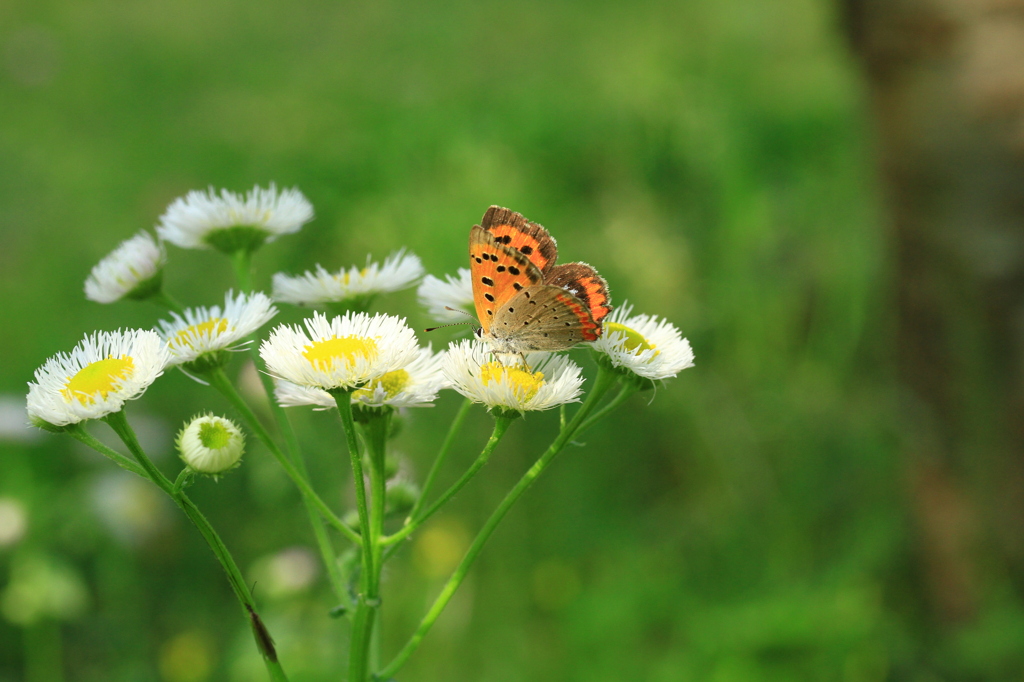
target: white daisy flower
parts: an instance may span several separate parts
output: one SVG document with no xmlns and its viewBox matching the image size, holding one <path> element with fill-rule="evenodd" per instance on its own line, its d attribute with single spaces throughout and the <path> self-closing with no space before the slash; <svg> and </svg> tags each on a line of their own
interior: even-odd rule
<svg viewBox="0 0 1024 682">
<path fill-rule="evenodd" d="M 404 249 L 392 254 L 381 264 L 367 260 L 367 265 L 361 269 L 355 266 L 332 273 L 317 264 L 315 271 L 308 271 L 301 275 L 293 276 L 277 272 L 273 277 L 273 297 L 276 301 L 300 305 L 313 305 L 338 302 L 388 292 L 396 291 L 409 287 L 423 275 L 423 268 L 420 259 L 415 255 L 405 253 Z"/>
<path fill-rule="evenodd" d="M 214 475 L 223 473 L 237 466 L 243 454 L 245 442 L 244 434 L 238 426 L 230 420 L 212 415 L 204 415 L 192 419 L 177 436 L 176 444 L 181 458 L 189 468 L 200 473 Z"/>
<path fill-rule="evenodd" d="M 694 366 L 694 356 L 691 346 L 676 327 L 667 321 L 650 315 L 631 316 L 632 306 L 624 304 L 615 310 L 603 321 L 603 334 L 598 340 L 591 343 L 592 348 L 606 357 L 613 367 L 625 370 L 647 379 L 658 380 L 676 376 L 681 370 Z"/>
<path fill-rule="evenodd" d="M 243 340 L 265 324 L 277 313 L 269 297 L 259 291 L 248 295 L 241 293 L 234 297 L 230 290 L 225 296 L 224 306 L 201 307 L 186 309 L 183 316 L 172 312 L 170 321 L 159 320 L 160 334 L 167 343 L 170 354 L 170 364 L 175 365 L 192 362 L 204 354 L 230 348 L 235 343 Z"/>
<path fill-rule="evenodd" d="M 583 380 L 580 368 L 565 356 L 547 353 L 526 354 L 527 366 L 517 364 L 505 365 L 497 355 L 492 354 L 487 345 L 476 341 L 463 340 L 450 346 L 443 359 L 442 371 L 454 389 L 471 400 L 489 406 L 518 411 L 545 410 L 569 402 L 577 402 Z"/>
<path fill-rule="evenodd" d="M 313 207 L 297 188 L 279 191 L 272 182 L 266 190 L 256 186 L 244 196 L 222 189 L 218 195 L 212 187 L 205 192 L 193 191 L 171 203 L 159 220 L 157 231 L 160 238 L 184 248 L 213 248 L 230 253 L 242 248 L 252 250 L 284 234 L 296 232 L 314 217 Z"/>
<path fill-rule="evenodd" d="M 470 269 L 460 268 L 456 277 L 449 274 L 445 274 L 445 281 L 428 274 L 417 289 L 418 302 L 425 307 L 432 318 L 442 323 L 463 321 L 466 317 L 455 311 L 462 310 L 475 316 Z"/>
<path fill-rule="evenodd" d="M 124 298 L 139 300 L 147 298 L 158 291 L 162 283 L 162 270 L 166 262 L 166 254 L 162 244 L 158 243 L 148 232 L 140 231 L 137 235 L 123 242 L 112 252 L 94 266 L 84 285 L 85 294 L 88 299 L 101 303 L 112 303 Z"/>
<path fill-rule="evenodd" d="M 440 391 L 448 386 L 441 370 L 442 354 L 433 354 L 430 347 L 419 348 L 416 358 L 406 366 L 389 372 L 371 381 L 364 387 L 352 392 L 351 403 L 370 407 L 430 407 Z M 302 386 L 279 378 L 275 383 L 275 396 L 280 404 L 285 407 L 309 405 L 324 409 L 336 407 L 335 398 L 325 390 L 309 386 Z"/>
<path fill-rule="evenodd" d="M 368 382 L 396 370 L 408 367 L 417 357 L 419 350 L 415 335 L 403 318 L 381 314 L 350 313 L 330 319 L 318 313 L 305 320 L 305 330 L 298 326 L 281 325 L 273 330 L 269 338 L 261 345 L 260 352 L 270 373 L 277 378 L 301 385 L 327 390 L 360 388 Z"/>
<path fill-rule="evenodd" d="M 29 383 L 27 406 L 31 421 L 41 426 L 45 423 L 56 426 L 64 426 L 90 419 L 97 419 L 121 410 L 125 402 L 139 397 L 154 380 L 161 375 L 169 357 L 164 342 L 155 332 L 147 330 L 128 330 L 124 332 L 96 332 L 86 337 L 68 354 L 60 353 L 52 357 L 35 372 L 35 381 Z"/>
</svg>

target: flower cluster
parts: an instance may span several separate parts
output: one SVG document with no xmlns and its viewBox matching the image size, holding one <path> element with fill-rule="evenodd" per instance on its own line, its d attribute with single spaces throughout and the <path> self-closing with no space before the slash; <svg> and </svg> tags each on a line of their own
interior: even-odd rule
<svg viewBox="0 0 1024 682">
<path fill-rule="evenodd" d="M 419 257 L 399 249 L 382 261 L 328 270 L 320 264 L 300 275 L 273 274 L 271 295 L 251 290 L 253 251 L 313 220 L 313 207 L 297 189 L 280 191 L 272 184 L 241 195 L 225 190 L 193 191 L 171 203 L 156 224 L 157 239 L 143 231 L 124 242 L 92 269 L 84 285 L 87 298 L 95 301 L 150 300 L 169 312 L 154 328 L 88 334 L 70 353 L 58 353 L 41 366 L 28 386 L 27 413 L 35 427 L 66 432 L 164 490 L 199 529 L 233 581 L 273 680 L 283 678 L 273 642 L 244 587 L 228 550 L 184 490 L 201 476 L 217 477 L 240 465 L 247 440 L 242 428 L 231 419 L 206 413 L 184 424 L 174 441 L 183 466 L 173 482 L 149 459 L 122 413 L 127 402 L 138 398 L 170 367 L 220 391 L 248 430 L 276 458 L 302 495 L 334 590 L 344 606 L 351 600 L 326 524 L 361 548 L 361 555 L 349 554 L 363 572 L 352 624 L 349 680 L 390 679 L 402 660 L 398 659 L 376 673 L 368 668 L 368 648 L 373 628 L 372 603 L 380 603 L 379 587 L 386 546 L 395 548 L 482 469 L 515 417 L 582 401 L 583 369 L 562 351 L 576 344 L 589 346 L 599 370 L 582 405 L 568 418 L 563 410 L 559 435 L 499 505 L 435 604 L 443 608 L 478 550 L 516 499 L 574 437 L 636 392 L 694 365 L 689 343 L 669 321 L 634 311 L 628 303 L 609 313 L 607 286 L 595 270 L 581 262 L 555 267 L 553 240 L 537 225 L 512 237 L 523 216 L 492 206 L 481 221 L 496 232 L 477 226 L 471 234 L 472 268 L 441 278 L 426 275 Z M 282 408 L 300 406 L 338 410 L 351 463 L 357 510 L 339 516 L 317 493 Z M 447 388 L 467 398 L 421 488 L 412 481 L 406 466 L 387 448 L 396 411 L 432 405 Z M 242 292 L 227 291 L 221 305 L 182 307 L 162 290 L 166 241 L 186 249 L 216 249 L 230 256 Z M 440 353 L 420 343 L 405 317 L 366 312 L 375 296 L 417 285 L 418 302 L 439 322 L 459 322 L 479 309 L 486 322 L 472 339 L 456 340 Z M 471 466 L 440 496 L 427 494 L 471 404 L 484 404 L 494 417 L 492 436 Z M 277 441 L 225 372 L 234 351 L 248 350 L 259 369 L 285 447 Z M 256 334 L 278 314 L 275 303 L 324 308 L 296 324 L 279 324 L 256 346 Z M 78 423 L 103 418 L 132 454 L 133 460 L 98 442 Z M 404 526 L 388 535 L 385 523 L 404 515 Z M 620 393 L 606 402 L 607 392 L 617 383 Z M 541 283 L 535 271 L 543 265 L 547 274 Z"/>
</svg>

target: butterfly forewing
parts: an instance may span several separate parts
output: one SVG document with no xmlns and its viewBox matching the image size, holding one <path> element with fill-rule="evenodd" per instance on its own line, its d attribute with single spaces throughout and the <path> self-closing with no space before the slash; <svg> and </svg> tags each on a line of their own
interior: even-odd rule
<svg viewBox="0 0 1024 682">
<path fill-rule="evenodd" d="M 469 249 L 474 302 L 478 318 L 484 333 L 489 333 L 495 317 L 503 304 L 527 288 L 541 284 L 543 276 L 539 269 L 521 252 L 503 244 L 499 244 L 494 236 L 480 226 L 475 226 L 471 231 Z"/>
<path fill-rule="evenodd" d="M 528 221 L 523 215 L 506 208 L 491 206 L 484 215 L 480 225 L 495 237 L 496 242 L 515 249 L 528 258 L 545 275 L 554 265 L 557 253 L 555 240 L 543 226 Z"/>
</svg>

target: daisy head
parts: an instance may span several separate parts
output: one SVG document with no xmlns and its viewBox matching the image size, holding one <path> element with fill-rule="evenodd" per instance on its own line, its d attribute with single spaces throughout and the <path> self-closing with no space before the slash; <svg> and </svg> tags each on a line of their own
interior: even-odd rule
<svg viewBox="0 0 1024 682">
<path fill-rule="evenodd" d="M 694 366 L 694 356 L 691 346 L 676 327 L 667 321 L 648 315 L 631 316 L 632 306 L 624 304 L 603 321 L 603 336 L 590 344 L 597 353 L 599 361 L 609 365 L 620 372 L 651 380 L 665 379 L 676 376 L 681 370 Z"/>
<path fill-rule="evenodd" d="M 470 271 L 465 268 L 459 268 L 457 276 L 445 275 L 444 281 L 429 274 L 424 278 L 417 291 L 419 304 L 426 308 L 430 316 L 435 320 L 442 323 L 457 322 L 464 320 L 464 316 L 457 311 L 464 311 L 473 315 L 473 297 Z"/>
<path fill-rule="evenodd" d="M 160 238 L 183 248 L 214 248 L 223 252 L 254 251 L 266 242 L 272 241 L 281 235 L 296 232 L 314 217 L 312 205 L 297 188 L 279 191 L 272 182 L 267 189 L 256 186 L 244 196 L 222 189 L 218 195 L 212 187 L 205 192 L 193 191 L 171 203 L 159 220 L 157 231 Z"/>
<path fill-rule="evenodd" d="M 171 312 L 172 320 L 159 320 L 159 332 L 166 342 L 170 353 L 170 364 L 179 365 L 184 364 L 196 372 L 223 365 L 227 358 L 218 352 L 230 348 L 250 335 L 271 319 L 277 312 L 268 296 L 259 292 L 248 294 L 240 293 L 236 296 L 229 291 L 225 296 L 224 306 L 201 307 L 186 309 L 182 315 Z"/>
<path fill-rule="evenodd" d="M 527 354 L 527 366 L 522 365 L 518 357 L 508 364 L 502 361 L 503 356 L 493 354 L 485 344 L 470 339 L 451 344 L 441 364 L 443 373 L 454 389 L 474 402 L 485 404 L 490 409 L 519 412 L 548 409 L 569 402 L 577 402 L 583 380 L 580 368 L 565 356 L 545 353 Z"/>
<path fill-rule="evenodd" d="M 415 357 L 408 365 L 390 371 L 370 381 L 363 387 L 351 393 L 352 405 L 375 408 L 392 407 L 431 407 L 440 390 L 447 387 L 441 368 L 442 354 L 434 354 L 429 347 L 419 348 Z M 324 389 L 308 386 L 304 386 L 278 379 L 275 383 L 275 396 L 281 406 L 288 407 L 308 405 L 318 408 L 335 408 L 336 404 L 334 397 Z"/>
<path fill-rule="evenodd" d="M 35 372 L 34 381 L 29 383 L 27 403 L 29 417 L 33 424 L 42 428 L 66 426 L 90 419 L 97 419 L 121 410 L 125 402 L 139 397 L 162 372 L 168 360 L 168 352 L 163 342 L 155 332 L 146 330 L 129 330 L 124 332 L 97 332 L 85 337 L 69 354 L 61 353 L 52 357 Z"/>
<path fill-rule="evenodd" d="M 298 385 L 322 389 L 326 391 L 359 389 L 391 372 L 408 367 L 417 357 L 419 350 L 414 333 L 403 318 L 381 314 L 350 313 L 332 318 L 317 313 L 304 321 L 305 327 L 282 325 L 274 329 L 261 346 L 260 353 L 271 375 Z"/>
<path fill-rule="evenodd" d="M 245 440 L 243 432 L 235 423 L 228 419 L 211 415 L 194 417 L 177 436 L 176 444 L 181 458 L 190 469 L 199 473 L 216 476 L 238 466 L 244 450 Z"/>
<path fill-rule="evenodd" d="M 123 298 L 143 300 L 157 293 L 161 288 L 163 267 L 166 262 L 166 254 L 164 248 L 148 232 L 142 231 L 135 236 L 123 242 L 112 252 L 101 260 L 92 270 L 86 280 L 84 288 L 86 297 L 99 303 L 112 303 Z"/>
<path fill-rule="evenodd" d="M 390 255 L 382 264 L 368 261 L 366 266 L 362 268 L 355 266 L 335 272 L 329 272 L 319 265 L 313 270 L 297 276 L 278 273 L 273 276 L 273 297 L 276 301 L 294 304 L 315 306 L 323 304 L 349 302 L 355 310 L 365 308 L 375 294 L 401 290 L 414 284 L 423 274 L 423 268 L 419 257 L 401 250 Z"/>
</svg>

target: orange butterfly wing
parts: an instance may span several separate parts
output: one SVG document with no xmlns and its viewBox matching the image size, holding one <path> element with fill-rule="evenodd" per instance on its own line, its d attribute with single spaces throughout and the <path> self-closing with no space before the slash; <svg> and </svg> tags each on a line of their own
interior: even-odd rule
<svg viewBox="0 0 1024 682">
<path fill-rule="evenodd" d="M 601 334 L 600 322 L 611 311 L 610 300 L 606 282 L 593 267 L 585 263 L 576 262 L 555 266 L 545 275 L 545 284 L 556 286 L 568 291 L 582 302 L 594 322 L 598 324 L 597 334 Z"/>
<path fill-rule="evenodd" d="M 504 303 L 526 288 L 543 283 L 543 274 L 529 258 L 518 250 L 497 241 L 496 237 L 480 226 L 474 226 L 471 231 L 469 244 L 471 277 L 475 309 L 484 334 L 489 334 L 495 312 Z"/>
<path fill-rule="evenodd" d="M 493 235 L 496 242 L 515 249 L 527 257 L 545 275 L 554 265 L 557 255 L 556 241 L 543 226 L 529 221 L 521 214 L 498 206 L 491 206 L 484 215 L 481 222 L 482 228 Z"/>
</svg>

